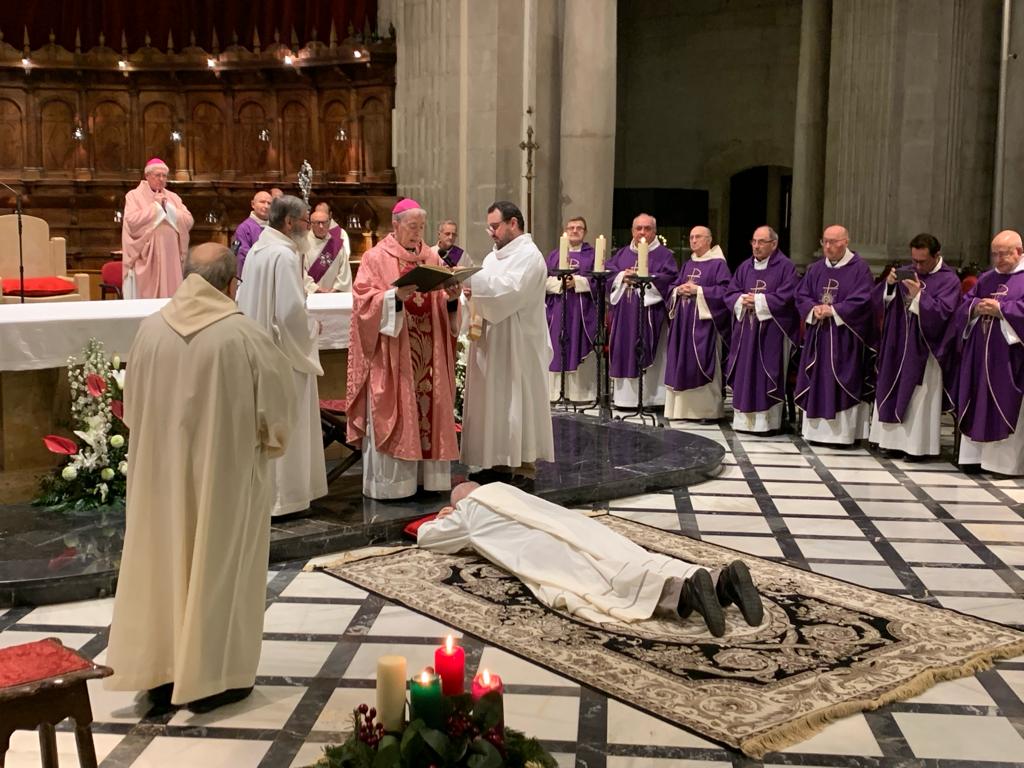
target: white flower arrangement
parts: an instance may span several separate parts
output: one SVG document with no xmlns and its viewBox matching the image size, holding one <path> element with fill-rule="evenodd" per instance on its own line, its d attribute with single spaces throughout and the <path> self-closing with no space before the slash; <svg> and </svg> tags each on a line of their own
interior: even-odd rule
<svg viewBox="0 0 1024 768">
<path fill-rule="evenodd" d="M 456 389 L 454 407 L 456 424 L 462 425 L 463 416 L 464 394 L 466 379 L 470 343 L 466 334 L 458 337 L 455 365 L 455 383 Z"/>
</svg>

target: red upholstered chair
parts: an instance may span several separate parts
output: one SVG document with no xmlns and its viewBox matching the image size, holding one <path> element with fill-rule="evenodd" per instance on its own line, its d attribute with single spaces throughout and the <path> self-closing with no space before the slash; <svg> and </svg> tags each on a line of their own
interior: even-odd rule
<svg viewBox="0 0 1024 768">
<path fill-rule="evenodd" d="M 327 480 L 329 484 L 339 477 L 361 458 L 361 451 L 347 441 L 347 429 L 346 402 L 342 400 L 319 400 L 324 450 L 337 441 L 351 452 L 336 466 L 327 473 Z"/>
<path fill-rule="evenodd" d="M 107 299 L 107 294 L 113 294 L 114 298 L 118 299 L 122 299 L 122 280 L 123 276 L 122 269 L 122 261 L 116 260 L 105 262 L 101 268 L 101 281 L 100 286 L 101 300 Z"/>
<path fill-rule="evenodd" d="M 68 717 L 74 720 L 79 763 L 84 768 L 96 768 L 97 762 L 91 729 L 92 715 L 86 680 L 107 677 L 113 673 L 109 667 L 95 664 L 52 638 L 0 649 L 0 767 L 4 764 L 12 733 L 16 730 L 38 729 L 43 768 L 58 768 L 55 725 Z"/>
</svg>

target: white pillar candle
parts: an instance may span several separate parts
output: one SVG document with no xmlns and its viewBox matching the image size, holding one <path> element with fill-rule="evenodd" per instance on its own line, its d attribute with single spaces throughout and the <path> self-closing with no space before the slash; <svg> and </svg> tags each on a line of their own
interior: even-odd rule
<svg viewBox="0 0 1024 768">
<path fill-rule="evenodd" d="M 649 264 L 648 260 L 649 248 L 648 244 L 645 238 L 641 237 L 638 244 L 637 275 L 641 277 L 645 277 L 649 276 Z"/>
<path fill-rule="evenodd" d="M 567 233 L 563 232 L 559 239 L 559 255 L 558 268 L 561 270 L 568 270 L 568 263 L 569 241 Z"/>
<path fill-rule="evenodd" d="M 406 682 L 407 666 L 405 657 L 401 656 L 386 655 L 378 658 L 377 665 L 376 694 L 376 705 L 379 721 L 383 723 L 386 731 L 400 731 L 405 723 Z"/>
<path fill-rule="evenodd" d="M 597 237 L 595 245 L 595 257 L 593 270 L 596 272 L 604 271 L 604 267 L 606 248 L 606 237 L 602 234 Z"/>
</svg>

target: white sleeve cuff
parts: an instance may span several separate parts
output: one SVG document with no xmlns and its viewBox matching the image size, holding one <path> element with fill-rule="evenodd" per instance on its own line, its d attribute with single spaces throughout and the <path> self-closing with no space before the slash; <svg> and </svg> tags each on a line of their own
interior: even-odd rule
<svg viewBox="0 0 1024 768">
<path fill-rule="evenodd" d="M 695 298 L 698 312 L 698 318 L 704 321 L 713 319 L 713 317 L 704 295 L 703 290 L 701 286 L 697 286 L 697 290 Z"/>
<path fill-rule="evenodd" d="M 772 318 L 772 314 L 767 304 L 767 300 L 765 295 L 759 293 L 755 295 L 755 313 L 758 320 L 763 321 L 769 320 Z"/>
<path fill-rule="evenodd" d="M 397 337 L 403 327 L 404 311 L 400 312 L 396 310 L 396 293 L 397 289 L 391 288 L 385 292 L 382 306 L 380 326 L 380 334 L 392 337 Z"/>
</svg>

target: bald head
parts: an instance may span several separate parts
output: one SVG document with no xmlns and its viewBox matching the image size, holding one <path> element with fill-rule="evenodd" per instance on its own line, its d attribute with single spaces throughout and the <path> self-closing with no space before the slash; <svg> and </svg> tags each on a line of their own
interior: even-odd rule
<svg viewBox="0 0 1024 768">
<path fill-rule="evenodd" d="M 691 229 L 689 236 L 689 244 L 694 256 L 699 257 L 703 256 L 711 248 L 712 242 L 712 235 L 710 229 L 704 226 L 696 226 Z"/>
<path fill-rule="evenodd" d="M 197 274 L 219 291 L 229 295 L 232 281 L 236 274 L 237 266 L 237 259 L 230 249 L 220 244 L 214 243 L 205 243 L 191 249 L 185 262 L 184 275 Z"/>
<path fill-rule="evenodd" d="M 824 230 L 821 243 L 825 257 L 832 263 L 838 263 L 845 255 L 848 247 L 849 239 L 849 234 L 845 227 L 838 225 L 831 225 Z"/>
<path fill-rule="evenodd" d="M 641 213 L 634 218 L 631 231 L 632 235 L 632 242 L 635 248 L 638 244 L 642 236 L 648 244 L 651 244 L 656 236 L 657 230 L 657 225 L 654 217 L 645 213 Z"/>
<path fill-rule="evenodd" d="M 452 490 L 450 500 L 452 506 L 455 506 L 469 495 L 475 490 L 480 487 L 480 484 L 472 481 L 467 481 L 458 485 Z"/>
<path fill-rule="evenodd" d="M 991 256 L 993 269 L 1002 274 L 1007 274 L 1013 272 L 1019 264 L 1024 253 L 1021 236 L 1018 232 L 1011 230 L 1004 230 L 997 234 L 991 243 Z"/>
</svg>

